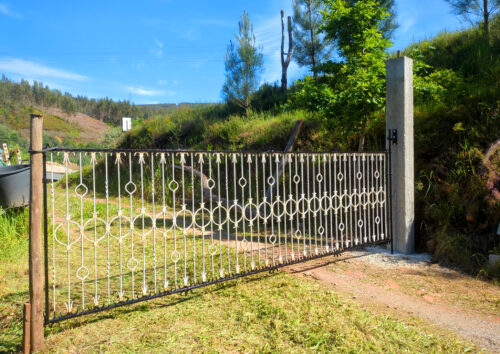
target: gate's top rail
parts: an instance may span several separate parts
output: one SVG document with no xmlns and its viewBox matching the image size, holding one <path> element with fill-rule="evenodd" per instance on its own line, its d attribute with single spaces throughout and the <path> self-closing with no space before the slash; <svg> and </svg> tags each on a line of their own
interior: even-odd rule
<svg viewBox="0 0 500 354">
<path fill-rule="evenodd" d="M 381 151 L 363 151 L 365 152 L 354 151 L 334 150 L 327 152 L 305 151 L 285 151 L 269 150 L 265 151 L 261 150 L 247 150 L 243 151 L 233 150 L 202 150 L 180 149 L 112 149 L 90 148 L 75 148 L 55 147 L 51 147 L 38 151 L 30 151 L 40 153 L 55 152 L 81 152 L 83 153 L 88 152 L 117 153 L 133 153 L 137 152 L 150 153 L 208 153 L 215 154 L 219 153 L 224 154 L 236 154 L 240 155 L 259 154 L 300 155 L 331 155 L 335 154 L 340 155 L 344 155 L 375 156 L 384 155 L 391 152 L 389 150 Z"/>
</svg>

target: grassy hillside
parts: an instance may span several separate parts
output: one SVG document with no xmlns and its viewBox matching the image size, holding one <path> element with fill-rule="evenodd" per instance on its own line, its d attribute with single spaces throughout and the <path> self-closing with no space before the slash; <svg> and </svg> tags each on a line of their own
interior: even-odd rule
<svg viewBox="0 0 500 354">
<path fill-rule="evenodd" d="M 462 81 L 455 86 L 463 92 L 462 100 L 453 106 L 441 105 L 429 105 L 424 102 L 419 102 L 416 115 L 417 193 L 417 234 L 420 248 L 432 250 L 438 259 L 459 265 L 469 271 L 487 270 L 484 266 L 489 252 L 499 253 L 500 239 L 495 235 L 500 218 L 500 196 L 498 192 L 500 185 L 500 149 L 492 147 L 500 137 L 500 21 L 498 17 L 492 24 L 490 38 L 486 38 L 478 28 L 452 33 L 442 33 L 431 40 L 415 44 L 407 49 L 406 54 L 418 52 L 424 62 L 434 67 L 452 70 Z M 492 269 L 491 275 L 499 276 L 498 269 Z"/>
<path fill-rule="evenodd" d="M 428 92 L 417 91 L 415 113 L 416 175 L 417 220 L 416 225 L 418 250 L 432 252 L 437 260 L 459 266 L 466 271 L 499 277 L 499 269 L 487 269 L 487 253 L 500 251 L 495 233 L 500 217 L 500 176 L 500 152 L 494 150 L 486 157 L 487 151 L 500 137 L 500 22 L 497 18 L 492 25 L 491 37 L 487 40 L 477 28 L 459 32 L 439 34 L 436 38 L 411 45 L 404 53 L 416 59 L 416 71 L 426 65 L 432 68 L 447 69 L 451 76 L 434 79 L 442 85 Z M 132 147 L 220 149 L 283 150 L 296 120 L 303 119 L 306 123 L 295 147 L 300 150 L 351 150 L 357 147 L 358 136 L 345 137 L 327 128 L 319 114 L 272 109 L 267 113 L 253 113 L 246 117 L 236 114 L 227 106 L 215 105 L 210 107 L 185 108 L 152 118 L 137 126 L 124 137 L 121 147 Z M 384 113 L 380 112 L 380 118 L 367 127 L 367 150 L 383 150 L 385 130 Z M 262 89 L 254 98 L 254 107 L 260 107 L 264 98 Z M 445 97 L 453 93 L 453 100 Z"/>
</svg>

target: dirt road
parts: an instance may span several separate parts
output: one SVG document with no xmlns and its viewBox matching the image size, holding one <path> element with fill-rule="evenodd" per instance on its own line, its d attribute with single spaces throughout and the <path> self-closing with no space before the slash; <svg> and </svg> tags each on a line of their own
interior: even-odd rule
<svg viewBox="0 0 500 354">
<path fill-rule="evenodd" d="M 292 274 L 311 277 L 334 289 L 340 295 L 354 298 L 365 306 L 396 316 L 416 316 L 440 327 L 452 330 L 462 337 L 473 341 L 487 350 L 500 353 L 500 287 L 471 277 L 438 265 L 432 264 L 428 256 L 413 256 L 391 255 L 381 248 L 375 248 L 367 252 L 349 252 L 338 258 L 329 257 L 325 259 L 292 266 L 287 269 Z"/>
</svg>

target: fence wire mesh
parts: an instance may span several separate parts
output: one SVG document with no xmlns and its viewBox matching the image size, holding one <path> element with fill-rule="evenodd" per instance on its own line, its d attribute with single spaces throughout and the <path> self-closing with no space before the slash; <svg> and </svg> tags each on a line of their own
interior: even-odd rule
<svg viewBox="0 0 500 354">
<path fill-rule="evenodd" d="M 51 323 L 85 314 L 186 290 L 367 245 L 390 242 L 389 173 L 388 153 L 285 153 L 263 152 L 69 150 L 51 149 L 44 152 L 47 179 L 46 188 L 46 322 Z"/>
</svg>

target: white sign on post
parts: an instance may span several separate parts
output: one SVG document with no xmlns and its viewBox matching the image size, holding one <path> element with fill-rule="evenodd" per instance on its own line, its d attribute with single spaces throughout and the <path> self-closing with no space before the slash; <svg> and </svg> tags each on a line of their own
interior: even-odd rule
<svg viewBox="0 0 500 354">
<path fill-rule="evenodd" d="M 122 119 L 123 131 L 126 132 L 130 130 L 132 125 L 132 119 L 128 117 L 123 117 Z"/>
</svg>

